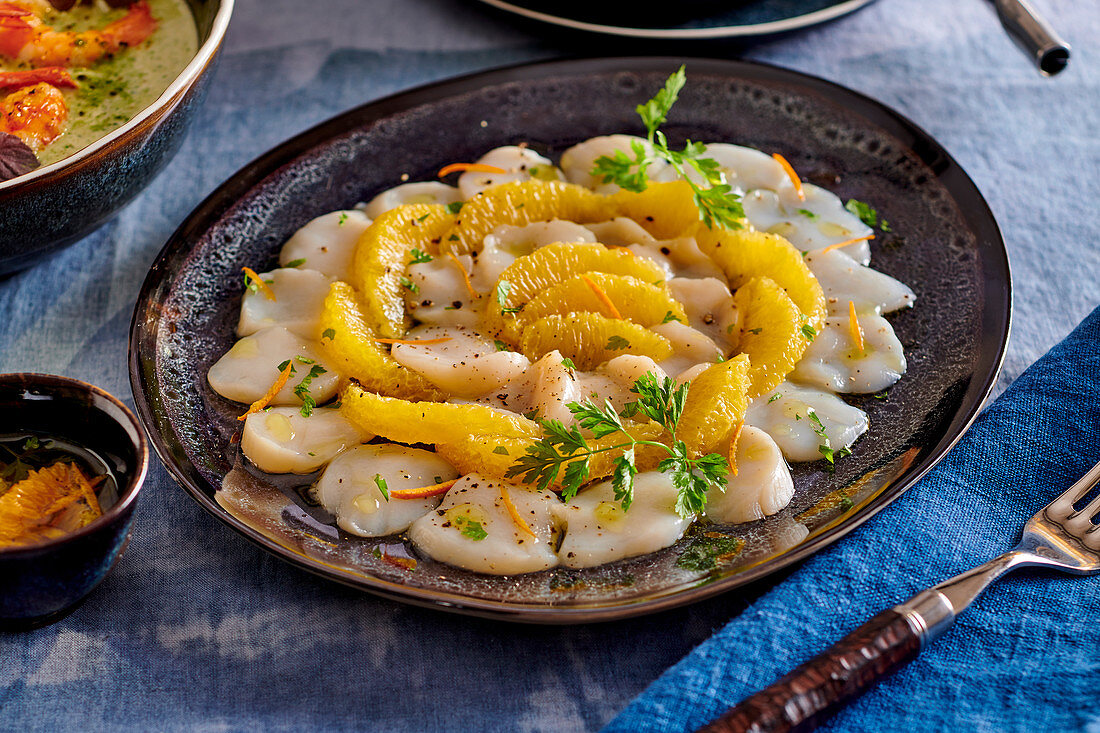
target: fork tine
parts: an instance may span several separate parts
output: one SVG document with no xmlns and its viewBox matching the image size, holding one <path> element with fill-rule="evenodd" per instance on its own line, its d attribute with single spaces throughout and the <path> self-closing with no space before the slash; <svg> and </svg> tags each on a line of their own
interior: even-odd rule
<svg viewBox="0 0 1100 733">
<path fill-rule="evenodd" d="M 1064 507 L 1076 503 L 1093 489 L 1100 481 L 1100 463 L 1098 463 L 1076 482 L 1051 502 L 1050 506 L 1057 504 Z M 1085 508 L 1086 511 L 1093 512 L 1100 507 L 1100 495 Z"/>
</svg>

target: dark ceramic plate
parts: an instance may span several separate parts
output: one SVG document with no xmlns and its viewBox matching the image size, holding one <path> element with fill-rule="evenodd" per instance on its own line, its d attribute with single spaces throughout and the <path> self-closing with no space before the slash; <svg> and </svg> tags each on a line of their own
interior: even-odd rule
<svg viewBox="0 0 1100 733">
<path fill-rule="evenodd" d="M 639 12 L 637 4 L 620 1 L 589 2 L 581 0 L 481 0 L 492 7 L 532 20 L 570 29 L 623 37 L 663 40 L 695 40 L 729 38 L 748 38 L 789 32 L 827 22 L 851 13 L 874 0 L 689 0 L 672 5 L 659 5 L 659 12 Z"/>
<path fill-rule="evenodd" d="M 474 159 L 493 146 L 524 141 L 553 153 L 590 136 L 639 129 L 633 108 L 659 87 L 681 59 L 631 58 L 551 62 L 492 71 L 424 87 L 357 108 L 289 141 L 241 170 L 204 202 L 173 235 L 153 266 L 137 302 L 130 342 L 131 377 L 138 411 L 167 467 L 184 488 L 213 515 L 277 556 L 326 577 L 399 600 L 530 622 L 568 623 L 626 617 L 696 601 L 776 571 L 824 547 L 881 510 L 937 462 L 970 424 L 994 382 L 1007 339 L 1010 310 L 1010 277 L 1003 241 L 987 205 L 969 178 L 937 143 L 906 119 L 866 97 L 824 81 L 770 66 L 733 61 L 687 60 L 688 83 L 666 126 L 674 140 L 732 141 L 782 153 L 809 179 L 876 206 L 895 232 L 875 240 L 874 266 L 910 284 L 918 295 L 917 308 L 890 317 L 909 357 L 909 372 L 884 400 L 856 399 L 871 415 L 871 429 L 830 475 L 817 464 L 796 465 L 797 496 L 786 510 L 767 520 L 720 530 L 745 542 L 741 552 L 708 573 L 684 569 L 676 561 L 693 542 L 705 541 L 693 535 L 660 552 L 585 571 L 554 570 L 517 577 L 482 577 L 422 558 L 411 573 L 377 558 L 377 545 L 389 556 L 412 553 L 399 537 L 370 540 L 346 536 L 300 492 L 312 477 L 272 478 L 245 468 L 231 444 L 240 407 L 217 396 L 206 386 L 206 369 L 232 345 L 245 264 L 263 271 L 288 235 L 317 215 L 363 202 L 407 173 L 411 180 L 428 180 L 445 163 Z"/>
</svg>

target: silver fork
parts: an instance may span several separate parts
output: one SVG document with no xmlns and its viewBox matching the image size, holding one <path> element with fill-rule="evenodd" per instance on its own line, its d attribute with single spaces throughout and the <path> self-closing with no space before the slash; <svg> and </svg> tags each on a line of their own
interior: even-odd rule
<svg viewBox="0 0 1100 733">
<path fill-rule="evenodd" d="M 1091 521 L 1100 511 L 1100 494 L 1077 512 L 1072 508 L 1100 483 L 1100 462 L 1078 481 L 1036 514 L 1026 524 L 1018 547 L 987 563 L 922 592 L 894 608 L 885 610 L 825 651 L 700 729 L 708 733 L 810 731 L 843 705 L 916 656 L 927 644 L 939 637 L 968 606 L 994 581 L 1015 568 L 1034 566 L 1051 568 L 1078 575 L 1091 575 L 1100 572 L 1100 528 Z"/>
</svg>

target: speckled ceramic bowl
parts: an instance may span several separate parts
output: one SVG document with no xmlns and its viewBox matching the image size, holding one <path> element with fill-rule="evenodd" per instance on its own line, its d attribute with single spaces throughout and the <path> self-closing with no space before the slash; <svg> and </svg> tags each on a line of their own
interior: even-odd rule
<svg viewBox="0 0 1100 733">
<path fill-rule="evenodd" d="M 113 473 L 119 492 L 118 500 L 91 524 L 55 540 L 27 547 L 0 549 L 0 630 L 17 630 L 38 627 L 60 619 L 75 608 L 103 580 L 119 558 L 129 536 L 137 496 L 147 473 L 148 449 L 146 438 L 135 416 L 118 399 L 93 385 L 59 376 L 21 373 L 0 375 L 0 415 L 4 415 L 2 431 L 36 433 L 66 440 L 94 453 Z"/>
<path fill-rule="evenodd" d="M 44 255 L 67 246 L 96 229 L 133 198 L 162 170 L 178 149 L 196 110 L 202 105 L 235 0 L 188 0 L 198 24 L 200 47 L 193 59 L 158 99 L 123 126 L 63 160 L 0 183 L 0 275 L 25 268 Z"/>
</svg>

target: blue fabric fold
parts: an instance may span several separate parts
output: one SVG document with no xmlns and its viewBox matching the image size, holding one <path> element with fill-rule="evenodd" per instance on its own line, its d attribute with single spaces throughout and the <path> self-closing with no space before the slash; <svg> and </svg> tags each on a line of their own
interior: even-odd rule
<svg viewBox="0 0 1100 733">
<path fill-rule="evenodd" d="M 1100 307 L 1058 345 L 1028 369 L 979 419 L 946 458 L 900 500 L 837 544 L 817 554 L 659 678 L 604 729 L 609 732 L 692 731 L 819 652 L 877 612 L 1013 547 L 1026 520 L 1100 460 Z M 837 714 L 822 730 L 851 731 L 1100 731 L 1096 694 L 1100 686 L 1100 578 L 1069 577 L 1050 571 L 1024 570 L 999 581 L 958 619 L 953 628 L 906 667 Z"/>
</svg>

